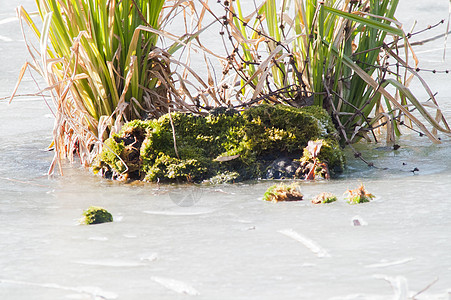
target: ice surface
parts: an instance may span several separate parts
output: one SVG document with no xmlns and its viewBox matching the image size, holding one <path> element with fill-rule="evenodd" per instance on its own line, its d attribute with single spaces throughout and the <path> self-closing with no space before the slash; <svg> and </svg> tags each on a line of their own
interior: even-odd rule
<svg viewBox="0 0 451 300">
<path fill-rule="evenodd" d="M 408 258 L 402 259 L 397 261 L 385 262 L 378 263 L 374 264 L 367 265 L 366 267 L 371 268 L 382 268 L 397 265 L 407 263 L 414 260 L 414 259 L 410 257 Z"/>
<path fill-rule="evenodd" d="M 0 283 L 21 286 L 40 287 L 38 288 L 54 289 L 58 290 L 76 292 L 78 297 L 83 297 L 83 295 L 88 295 L 92 299 L 105 299 L 103 300 L 117 299 L 118 296 L 116 294 L 106 291 L 104 291 L 98 287 L 90 286 L 80 287 L 76 287 L 62 286 L 57 284 L 51 283 L 41 283 L 20 281 L 4 279 L 0 279 Z M 72 299 L 74 296 L 74 294 L 71 294 Z"/>
<path fill-rule="evenodd" d="M 196 289 L 184 282 L 169 278 L 159 277 L 154 277 L 156 276 L 150 278 L 152 280 L 160 284 L 166 288 L 180 294 L 186 294 L 192 296 L 193 296 L 199 295 L 199 293 Z"/>
<path fill-rule="evenodd" d="M 301 243 L 319 257 L 330 257 L 330 255 L 327 251 L 314 241 L 302 235 L 291 229 L 284 229 L 279 231 L 280 233 L 285 235 Z"/>
</svg>

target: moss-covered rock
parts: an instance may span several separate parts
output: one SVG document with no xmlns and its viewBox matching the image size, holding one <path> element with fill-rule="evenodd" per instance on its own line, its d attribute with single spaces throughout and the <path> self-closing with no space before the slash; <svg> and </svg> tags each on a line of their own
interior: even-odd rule
<svg viewBox="0 0 451 300">
<path fill-rule="evenodd" d="M 92 206 L 83 212 L 83 217 L 81 221 L 82 224 L 91 225 L 95 224 L 99 224 L 109 222 L 113 222 L 113 217 L 106 209 L 99 207 Z"/>
<path fill-rule="evenodd" d="M 136 120 L 125 124 L 121 132 L 106 141 L 102 152 L 98 157 L 94 170 L 113 178 L 126 178 L 150 181 L 187 181 L 198 182 L 212 179 L 211 182 L 233 182 L 250 179 L 263 178 L 275 172 L 269 172 L 277 159 L 285 158 L 289 161 L 286 165 L 289 171 L 278 170 L 280 177 L 293 178 L 296 172 L 291 169 L 300 163 L 289 163 L 301 158 L 309 140 L 322 140 L 323 147 L 318 157 L 320 161 L 328 164 L 331 172 L 343 170 L 344 156 L 338 142 L 336 131 L 327 112 L 318 107 L 308 107 L 300 109 L 288 106 L 263 104 L 248 109 L 240 113 L 232 109 L 220 108 L 205 116 L 178 113 L 166 114 L 157 120 L 143 121 Z"/>
</svg>

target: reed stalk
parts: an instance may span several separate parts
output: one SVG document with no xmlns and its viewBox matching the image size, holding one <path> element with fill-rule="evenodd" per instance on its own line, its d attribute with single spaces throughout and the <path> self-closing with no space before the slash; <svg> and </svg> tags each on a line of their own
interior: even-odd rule
<svg viewBox="0 0 451 300">
<path fill-rule="evenodd" d="M 173 8 L 169 5 L 165 8 L 170 13 L 163 14 L 164 0 L 139 1 L 134 0 L 35 0 L 42 22 L 42 30 L 38 29 L 38 25 L 23 7 L 18 7 L 18 14 L 23 29 L 26 23 L 39 41 L 38 47 L 24 35 L 32 61 L 25 64 L 21 71 L 19 81 L 13 93 L 12 99 L 27 68 L 31 67 L 44 78 L 48 86 L 45 90 L 50 92 L 54 107 L 55 123 L 53 135 L 54 139 L 55 157 L 49 172 L 64 158 L 74 159 L 75 154 L 80 157 L 82 163 L 88 166 L 103 145 L 103 141 L 113 133 L 118 132 L 124 122 L 137 119 L 158 117 L 172 110 L 188 110 L 192 109 L 183 99 L 175 82 L 170 66 L 173 62 L 172 54 L 196 36 L 195 34 L 182 38 L 167 34 L 160 28 L 161 24 L 168 21 L 171 13 L 175 13 L 181 1 L 176 1 Z M 168 36 L 175 42 L 166 50 L 156 47 L 157 40 L 162 36 Z"/>
<path fill-rule="evenodd" d="M 399 126 L 405 118 L 414 124 L 434 142 L 438 143 L 437 130 L 450 135 L 450 129 L 430 89 L 414 70 L 418 63 L 400 23 L 394 18 L 398 1 L 386 0 L 353 1 L 347 0 L 302 0 L 284 1 L 266 0 L 246 16 L 240 1 L 225 1 L 224 5 L 228 18 L 223 24 L 234 48 L 227 68 L 236 70 L 242 79 L 238 94 L 246 106 L 263 101 L 282 102 L 297 106 L 317 105 L 329 110 L 346 144 L 354 143 L 363 137 L 369 140 L 375 128 L 386 124 L 388 141 L 393 142 L 396 136 L 400 134 Z M 413 76 L 419 78 L 432 100 L 432 106 L 418 100 L 407 88 Z M 398 42 L 403 42 L 405 58 L 399 56 Z M 409 57 L 414 57 L 414 65 L 410 66 Z M 389 68 L 391 62 L 396 68 Z"/>
</svg>

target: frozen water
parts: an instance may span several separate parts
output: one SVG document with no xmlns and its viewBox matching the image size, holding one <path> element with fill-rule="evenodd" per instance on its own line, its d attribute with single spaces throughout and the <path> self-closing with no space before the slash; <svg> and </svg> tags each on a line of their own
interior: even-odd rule
<svg viewBox="0 0 451 300">
<path fill-rule="evenodd" d="M 301 243 L 319 257 L 330 257 L 330 255 L 327 251 L 314 241 L 302 235 L 291 229 L 284 229 L 279 231 L 280 233 L 285 235 Z"/>
<path fill-rule="evenodd" d="M 264 191 L 275 182 L 267 181 L 218 186 L 189 186 L 116 183 L 96 177 L 78 166 L 65 166 L 65 176 L 47 177 L 46 173 L 53 154 L 45 150 L 51 141 L 52 119 L 48 117 L 49 111 L 42 99 L 18 98 L 10 105 L 0 101 L 0 299 L 16 300 L 83 299 L 181 299 L 189 297 L 200 299 L 406 299 L 425 289 L 415 299 L 451 299 L 451 201 L 451 147 L 449 137 L 442 136 L 442 145 L 431 145 L 428 139 L 406 134 L 399 142 L 400 149 L 396 151 L 377 145 L 356 145 L 378 168 L 369 168 L 349 154 L 349 169 L 338 179 L 327 182 L 300 182 L 306 201 L 290 203 L 268 203 L 261 200 Z M 14 15 L 14 7 L 20 3 L 33 11 L 34 0 L 2 2 L 0 13 L 0 63 L 5 68 L 0 75 L 0 96 L 7 95 L 13 88 L 21 65 L 26 58 L 25 48 Z M 401 0 L 398 17 L 409 29 L 415 19 L 419 20 L 418 29 L 447 17 L 448 1 Z M 436 92 L 447 117 L 451 120 L 450 75 L 424 73 L 424 77 Z M 83 211 L 91 205 L 103 206 L 113 214 L 114 222 L 92 226 L 82 226 L 77 223 Z M 345 190 L 357 187 L 361 182 L 377 197 L 374 201 L 360 205 L 349 206 L 342 197 Z M 419 55 L 424 68 L 451 69 L 450 61 L 441 62 L 442 51 L 430 51 Z M 312 205 L 308 200 L 323 191 L 335 193 L 340 200 L 327 205 Z M 27 77 L 19 93 L 37 90 L 31 78 Z M 441 40 L 420 50 L 443 49 Z M 443 26 L 426 35 L 439 34 L 445 30 Z M 413 82 L 412 89 L 420 91 L 419 85 Z"/>
<path fill-rule="evenodd" d="M 151 280 L 156 282 L 160 284 L 166 288 L 180 294 L 186 294 L 191 296 L 195 296 L 200 294 L 199 293 L 196 289 L 184 282 L 176 280 L 170 278 L 158 277 L 151 277 Z"/>
<path fill-rule="evenodd" d="M 383 261 L 384 262 L 368 265 L 365 267 L 372 268 L 382 268 L 397 265 L 407 263 L 415 259 L 412 258 L 411 257 L 403 259 L 396 261 L 389 262 Z"/>
</svg>

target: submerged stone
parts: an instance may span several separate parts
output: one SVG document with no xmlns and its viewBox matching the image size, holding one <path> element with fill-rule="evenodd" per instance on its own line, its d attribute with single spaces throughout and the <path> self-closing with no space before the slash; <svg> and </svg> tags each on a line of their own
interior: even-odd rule
<svg viewBox="0 0 451 300">
<path fill-rule="evenodd" d="M 209 181 L 214 183 L 231 182 L 262 178 L 303 178 L 305 172 L 299 169 L 309 140 L 321 141 L 322 145 L 321 150 L 315 159 L 319 163 L 327 164 L 332 174 L 342 171 L 344 164 L 344 156 L 338 141 L 338 135 L 327 112 L 318 107 L 295 108 L 290 106 L 262 104 L 240 112 L 231 109 L 217 108 L 206 116 L 177 113 L 167 114 L 156 120 L 141 121 L 137 120 L 125 124 L 121 132 L 108 139 L 94 166 L 94 171 L 115 179 L 130 179 L 154 182 L 172 182 L 183 181 L 196 182 Z"/>
<path fill-rule="evenodd" d="M 282 158 L 278 158 L 271 163 L 268 167 L 266 171 L 266 178 L 269 179 L 274 179 L 293 178 L 296 174 L 296 172 L 300 166 L 300 162 L 296 160 L 291 159 L 287 157 L 280 157 Z"/>
</svg>

